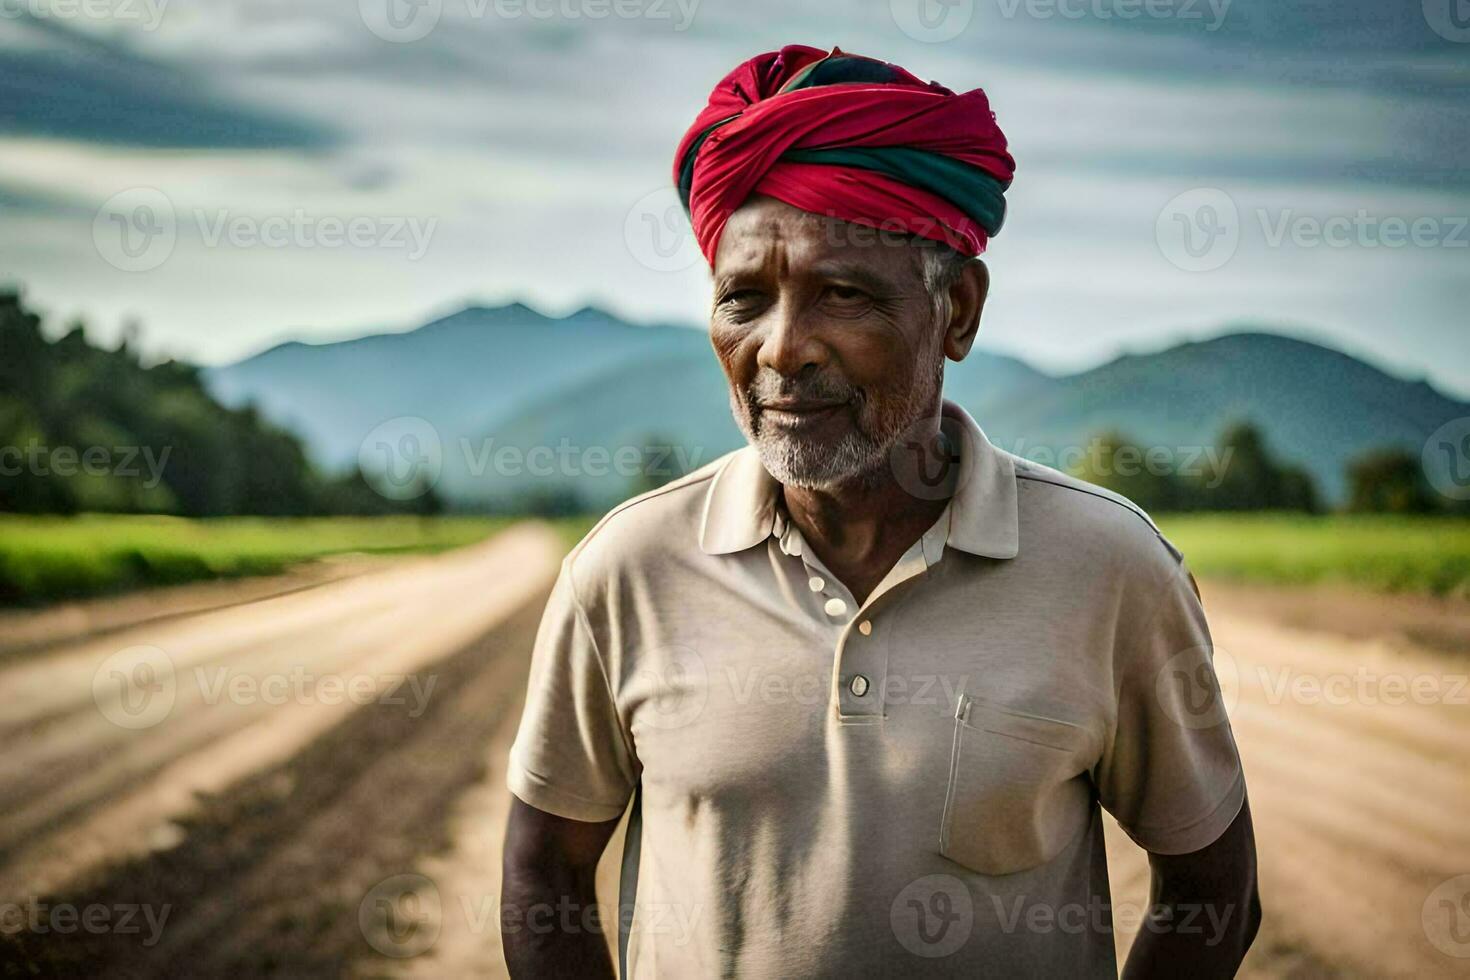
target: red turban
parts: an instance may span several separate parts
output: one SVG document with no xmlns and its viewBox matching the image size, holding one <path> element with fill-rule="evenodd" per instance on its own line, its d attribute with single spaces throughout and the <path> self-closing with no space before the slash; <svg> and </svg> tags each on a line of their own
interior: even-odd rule
<svg viewBox="0 0 1470 980">
<path fill-rule="evenodd" d="M 1014 161 L 982 89 L 957 94 L 935 83 L 925 83 L 898 66 L 841 52 L 794 45 L 750 59 L 725 76 L 681 141 L 674 163 L 674 177 L 703 253 L 711 263 L 728 218 L 752 193 L 767 195 L 804 210 L 855 223 L 939 240 L 967 255 L 979 255 L 1004 221 L 1006 191 L 1014 175 Z"/>
</svg>

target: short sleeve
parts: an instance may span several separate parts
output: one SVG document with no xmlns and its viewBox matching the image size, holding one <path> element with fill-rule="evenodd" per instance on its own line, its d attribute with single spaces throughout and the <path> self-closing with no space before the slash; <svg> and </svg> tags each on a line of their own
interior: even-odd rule
<svg viewBox="0 0 1470 980">
<path fill-rule="evenodd" d="M 524 802 L 540 810 L 573 820 L 600 822 L 621 816 L 636 783 L 634 766 L 602 660 L 574 591 L 569 563 L 564 563 L 543 615 L 533 651 L 526 703 L 509 761 L 507 779 L 510 790 Z"/>
<path fill-rule="evenodd" d="M 1227 656 L 1216 655 L 1203 610 L 1190 577 L 1182 564 L 1150 601 L 1138 604 L 1145 610 L 1132 622 L 1120 623 L 1115 654 L 1116 724 L 1095 774 L 1101 803 L 1141 847 L 1158 854 L 1186 854 L 1210 845 L 1228 828 L 1241 808 L 1245 793 L 1243 773 L 1216 670 L 1230 663 Z"/>
</svg>

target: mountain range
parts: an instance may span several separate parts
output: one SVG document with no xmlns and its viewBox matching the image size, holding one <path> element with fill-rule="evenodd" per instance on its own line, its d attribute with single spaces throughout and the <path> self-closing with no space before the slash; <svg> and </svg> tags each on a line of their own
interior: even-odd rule
<svg viewBox="0 0 1470 980">
<path fill-rule="evenodd" d="M 286 343 L 205 374 L 205 384 L 226 405 L 253 403 L 267 419 L 300 435 L 315 461 L 333 470 L 352 466 L 367 435 L 387 420 L 413 416 L 431 424 L 443 449 L 439 492 L 457 506 L 503 507 L 534 494 L 575 493 L 584 507 L 607 507 L 641 485 L 636 472 L 645 465 L 688 470 L 744 443 L 729 414 L 727 388 L 704 331 L 674 324 L 634 325 L 593 307 L 557 319 L 514 303 L 494 308 L 473 306 L 406 332 L 377 333 L 334 343 Z M 1009 356 L 977 349 L 964 363 L 947 365 L 945 395 L 970 410 L 996 445 L 1054 466 L 1104 431 L 1120 432 L 1140 446 L 1166 446 L 1181 463 L 1235 422 L 1255 422 L 1278 458 L 1307 468 L 1330 504 L 1344 499 L 1346 462 L 1366 450 L 1395 446 L 1418 454 L 1431 433 L 1448 420 L 1470 416 L 1470 404 L 1447 397 L 1422 381 L 1404 380 L 1345 353 L 1275 332 L 1254 329 L 1119 358 L 1081 373 L 1055 377 Z"/>
</svg>

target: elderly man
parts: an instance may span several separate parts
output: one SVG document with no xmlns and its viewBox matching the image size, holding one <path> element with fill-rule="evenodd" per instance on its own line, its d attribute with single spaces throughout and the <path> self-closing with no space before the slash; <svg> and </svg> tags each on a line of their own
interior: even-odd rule
<svg viewBox="0 0 1470 980">
<path fill-rule="evenodd" d="M 882 61 L 794 46 L 751 59 L 722 80 L 679 148 L 673 171 L 713 274 L 712 346 L 728 377 L 733 414 L 751 445 L 609 513 L 566 559 L 538 635 L 525 714 L 509 763 L 512 814 L 505 847 L 502 936 L 513 975 L 610 976 L 612 962 L 601 930 L 618 922 L 623 976 L 1116 976 L 1101 806 L 1151 855 L 1152 904 L 1125 965 L 1127 976 L 1231 976 L 1259 923 L 1252 834 L 1240 761 L 1215 686 L 1206 620 L 1180 555 L 1130 501 L 992 447 L 972 418 L 940 396 L 945 358 L 961 361 L 973 346 L 989 282 L 979 254 L 1000 226 L 1014 164 L 983 92 L 954 93 Z M 597 915 L 593 870 L 624 811 L 630 812 L 619 907 Z"/>
</svg>

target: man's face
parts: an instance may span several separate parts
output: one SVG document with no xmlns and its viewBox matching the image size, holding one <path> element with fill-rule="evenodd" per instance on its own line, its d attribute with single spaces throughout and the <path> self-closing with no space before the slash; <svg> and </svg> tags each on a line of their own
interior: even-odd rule
<svg viewBox="0 0 1470 980">
<path fill-rule="evenodd" d="M 920 250 L 899 236 L 814 215 L 769 198 L 754 197 L 730 217 L 715 255 L 711 338 L 730 385 L 733 416 L 771 474 L 784 485 L 820 490 L 872 475 L 887 464 L 888 449 L 918 420 L 937 414 L 943 363 L 942 327 L 924 282 Z"/>
</svg>

